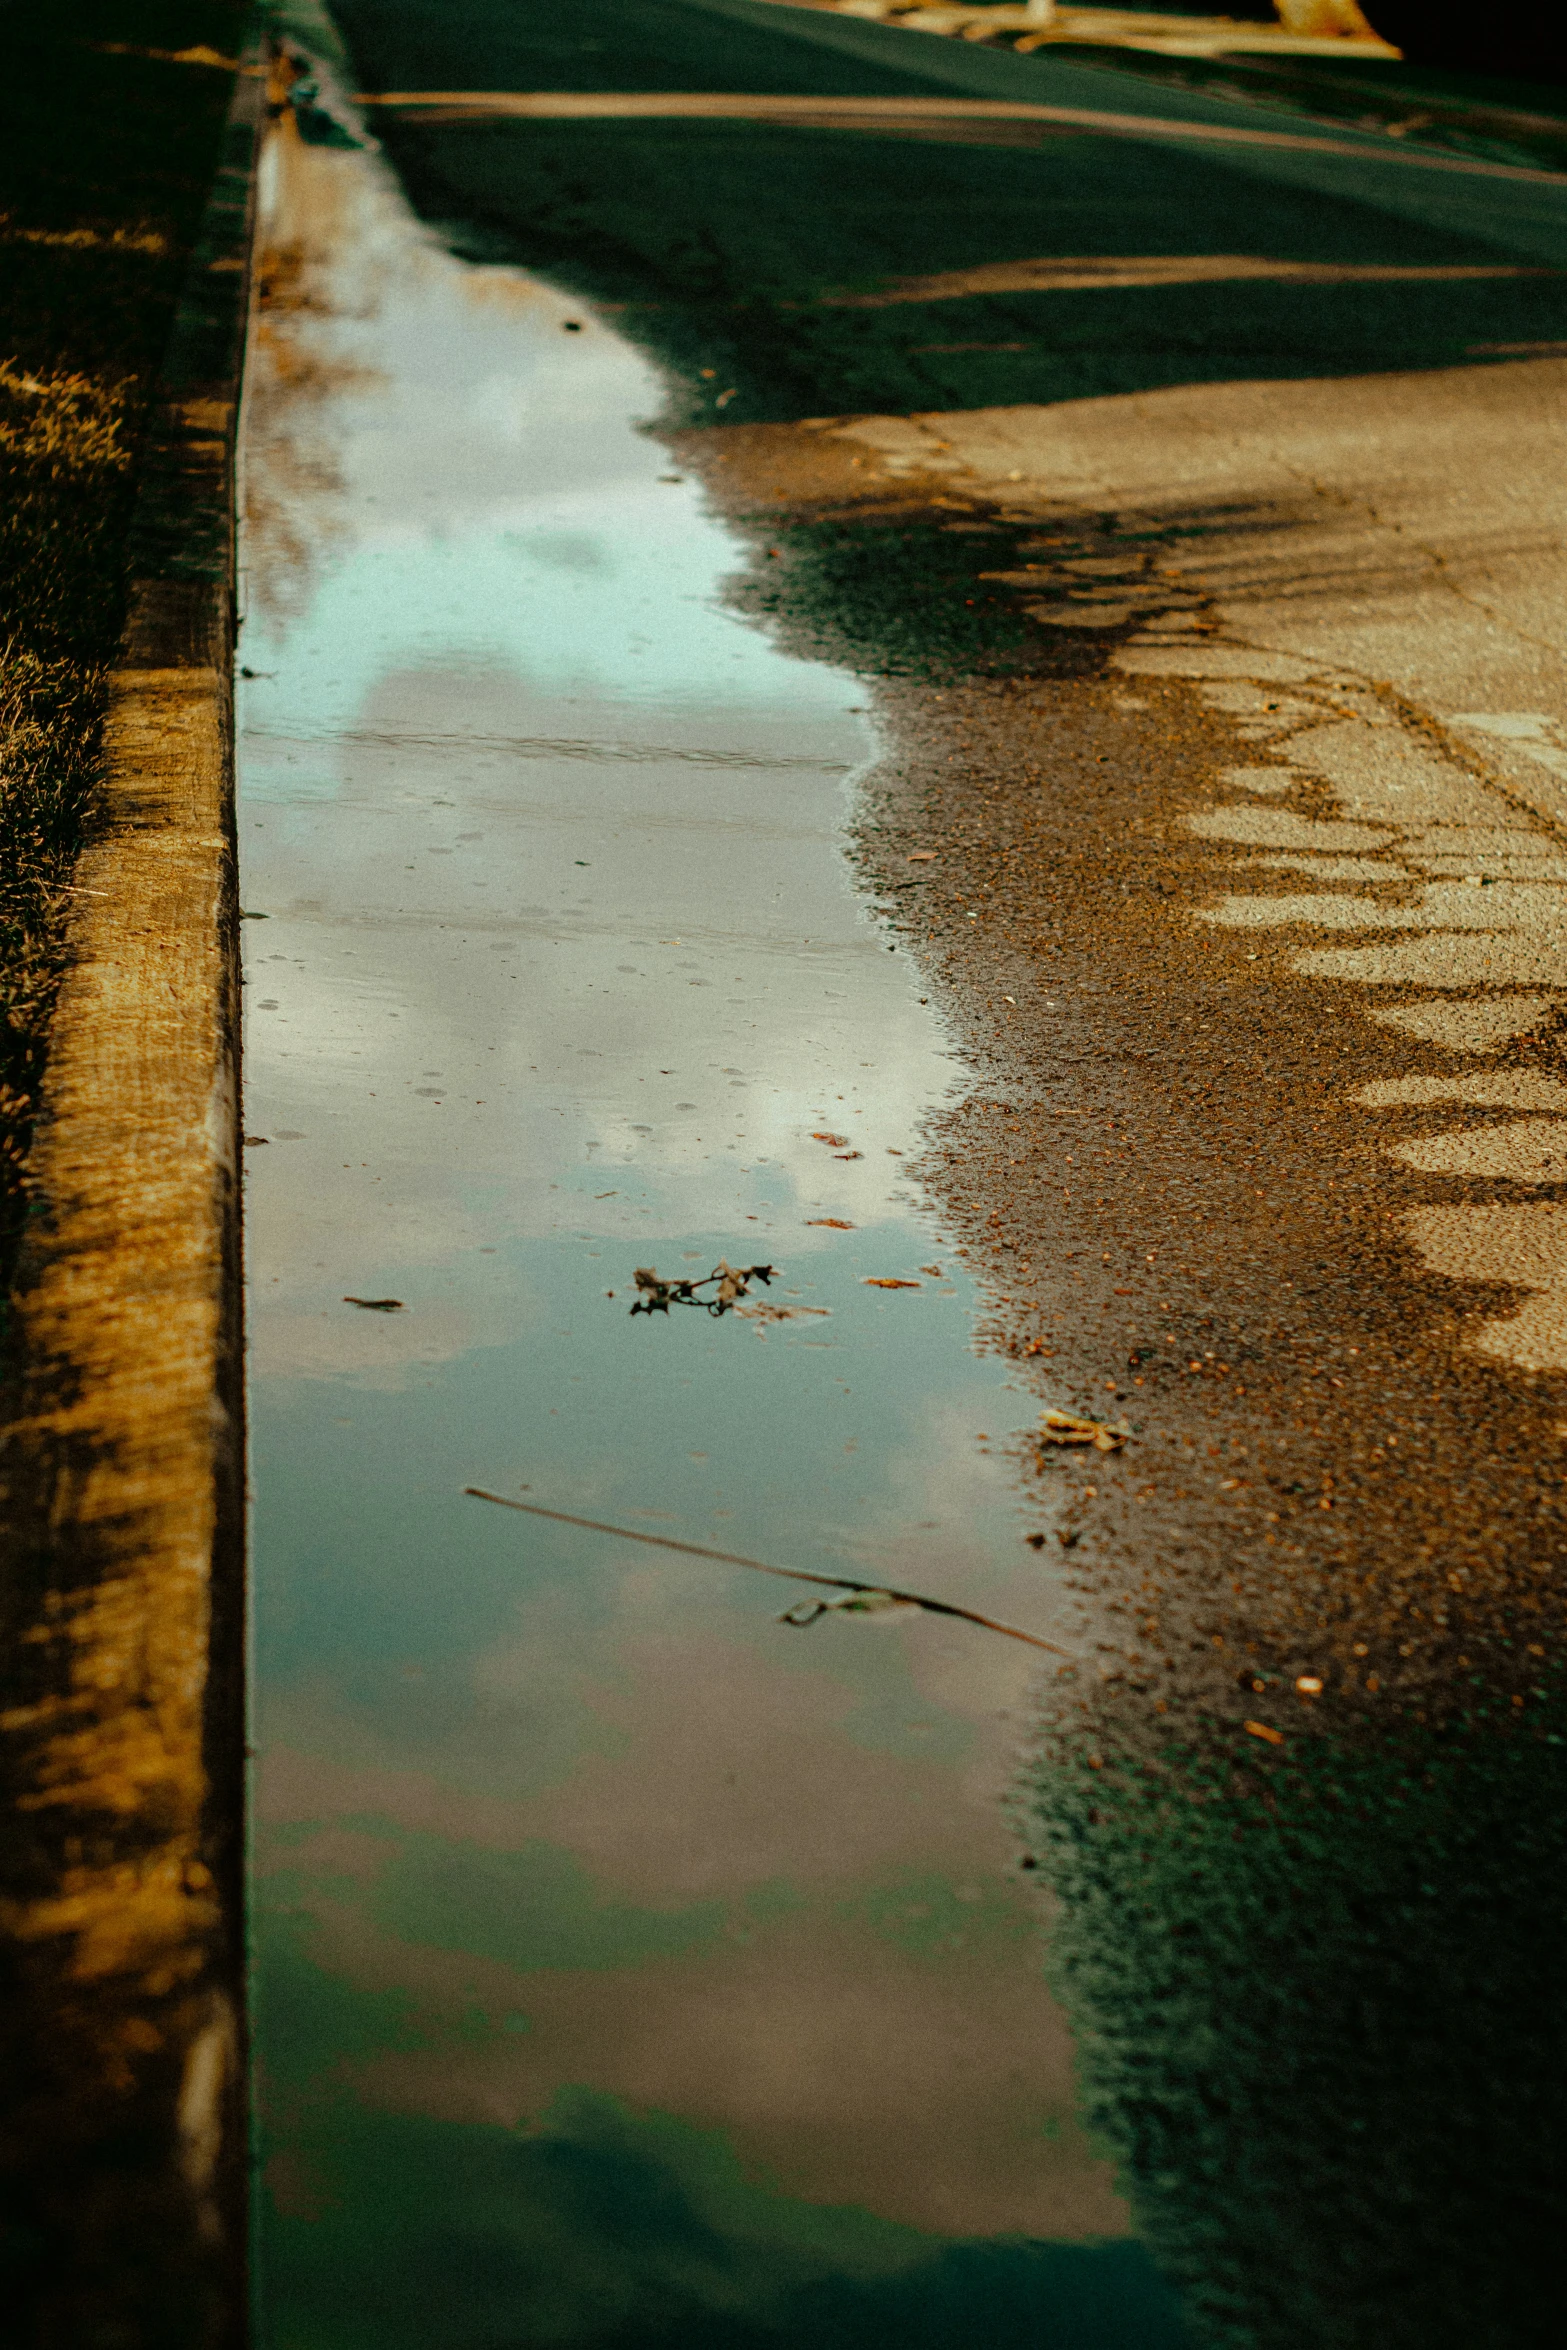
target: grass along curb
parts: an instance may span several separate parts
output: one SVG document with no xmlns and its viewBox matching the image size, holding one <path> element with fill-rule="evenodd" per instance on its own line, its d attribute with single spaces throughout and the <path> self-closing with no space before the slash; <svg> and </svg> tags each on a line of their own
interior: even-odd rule
<svg viewBox="0 0 1567 2350">
<path fill-rule="evenodd" d="M 91 835 L 75 867 L 72 908 L 28 1168 L 29 1215 L 16 1266 L 0 1468 L 6 1702 L 0 1728 L 0 2185 L 18 2343 L 103 2341 L 168 2350 L 242 2340 L 244 2135 L 240 1914 L 243 1418 L 240 1367 L 237 918 L 232 796 L 233 462 L 248 297 L 254 169 L 267 92 L 258 46 L 241 61 L 213 185 L 152 408 L 131 532 L 129 614 L 108 693 Z"/>
</svg>

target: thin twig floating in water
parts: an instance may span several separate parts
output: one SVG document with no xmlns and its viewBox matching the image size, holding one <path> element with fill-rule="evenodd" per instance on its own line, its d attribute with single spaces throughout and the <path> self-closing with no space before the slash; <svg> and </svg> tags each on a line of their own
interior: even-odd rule
<svg viewBox="0 0 1567 2350">
<path fill-rule="evenodd" d="M 1040 1637 L 989 1618 L 965 1607 L 886 1586 L 803 1570 L 783 1568 L 767 1562 L 560 1511 L 469 1486 L 463 1489 L 466 1495 L 557 1522 L 794 1581 L 873 1597 L 878 1602 L 908 1605 L 929 1613 L 960 1619 L 1009 1638 L 1066 1658 L 1072 1653 Z M 810 1622 L 814 1617 L 798 1617 L 792 1609 L 780 1621 Z"/>
<path fill-rule="evenodd" d="M 633 1277 L 640 1296 L 629 1310 L 631 1315 L 667 1312 L 672 1303 L 698 1307 L 715 1317 L 721 1317 L 749 1294 L 749 1284 L 753 1278 L 768 1286 L 777 1268 L 770 1264 L 758 1264 L 743 1268 L 733 1268 L 723 1258 L 708 1276 L 663 1280 L 653 1268 L 637 1268 Z M 696 1293 L 714 1283 L 717 1287 L 711 1299 Z"/>
</svg>

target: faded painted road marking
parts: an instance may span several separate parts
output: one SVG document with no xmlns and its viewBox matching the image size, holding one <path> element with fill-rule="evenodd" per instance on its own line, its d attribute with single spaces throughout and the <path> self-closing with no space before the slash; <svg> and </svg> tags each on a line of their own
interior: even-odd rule
<svg viewBox="0 0 1567 2350">
<path fill-rule="evenodd" d="M 1191 813 L 1185 827 L 1207 841 L 1235 845 L 1235 871 L 1301 874 L 1306 885 L 1294 892 L 1230 894 L 1195 912 L 1197 920 L 1223 929 L 1361 932 L 1366 944 L 1296 948 L 1290 960 L 1296 973 L 1364 988 L 1367 1013 L 1381 1024 L 1457 1055 L 1490 1055 L 1556 1012 L 1567 984 L 1567 858 L 1560 841 L 1422 740 L 1359 682 L 1266 652 L 1252 656 L 1235 644 L 1193 646 L 1151 633 L 1116 656 L 1124 671 L 1189 677 L 1202 697 L 1270 747 L 1276 766 L 1223 771 L 1219 785 L 1251 795 Z M 1353 1100 L 1368 1112 L 1492 1109 L 1512 1116 L 1388 1138 L 1386 1156 L 1417 1173 L 1539 1189 L 1567 1185 L 1567 1084 L 1541 1071 L 1490 1070 L 1416 1073 L 1363 1087 Z M 1507 1283 L 1530 1293 L 1517 1312 L 1470 1325 L 1467 1348 L 1526 1369 L 1567 1369 L 1567 1206 L 1537 1200 L 1523 1205 L 1463 1204 L 1415 1209 L 1403 1228 L 1431 1273 L 1474 1282 Z M 1561 760 L 1548 718 L 1525 713 L 1465 713 L 1451 725 Z M 1325 786 L 1338 804 L 1331 818 L 1256 801 L 1304 790 L 1318 802 Z M 1387 1008 L 1370 999 L 1391 988 L 1429 991 Z M 1283 671 L 1295 694 L 1269 693 Z"/>
</svg>

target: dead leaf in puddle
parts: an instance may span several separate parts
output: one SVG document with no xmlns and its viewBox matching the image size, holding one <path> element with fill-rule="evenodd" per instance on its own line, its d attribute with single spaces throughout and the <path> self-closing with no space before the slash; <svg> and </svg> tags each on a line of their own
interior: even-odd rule
<svg viewBox="0 0 1567 2350">
<path fill-rule="evenodd" d="M 799 1628 L 807 1627 L 825 1613 L 882 1613 L 914 1604 L 889 1591 L 877 1589 L 846 1591 L 835 1598 L 803 1600 L 784 1612 L 775 1620 Z"/>
<path fill-rule="evenodd" d="M 812 1132 L 811 1137 L 835 1149 L 839 1149 L 847 1146 L 849 1138 L 838 1134 L 826 1131 Z"/>
<path fill-rule="evenodd" d="M 908 853 L 908 861 L 932 861 L 937 859 L 939 853 L 931 850 L 917 850 Z"/>
<path fill-rule="evenodd" d="M 394 1311 L 404 1310 L 404 1301 L 392 1297 L 371 1299 L 354 1296 L 345 1296 L 342 1301 L 364 1310 L 387 1313 Z"/>
<path fill-rule="evenodd" d="M 885 1289 L 918 1289 L 921 1285 L 918 1281 L 894 1277 L 863 1277 L 862 1285 L 873 1286 Z"/>
<path fill-rule="evenodd" d="M 271 1138 L 260 1135 L 246 1135 L 242 1137 L 243 1147 L 247 1148 L 268 1146 Z"/>
<path fill-rule="evenodd" d="M 804 1220 L 808 1227 L 821 1227 L 839 1230 L 852 1230 L 856 1228 L 854 1224 L 848 1220 L 831 1217 Z"/>
<path fill-rule="evenodd" d="M 850 1149 L 833 1153 L 838 1160 L 860 1160 L 864 1154 L 857 1150 Z"/>
<path fill-rule="evenodd" d="M 1121 1449 L 1132 1432 L 1122 1424 L 1102 1423 L 1056 1409 L 1050 1409 L 1040 1415 L 1045 1441 L 1065 1445 L 1088 1445 L 1106 1454 Z"/>
<path fill-rule="evenodd" d="M 722 1258 L 707 1276 L 665 1280 L 651 1267 L 635 1269 L 634 1280 L 640 1294 L 629 1310 L 631 1314 L 668 1313 L 671 1304 L 696 1306 L 717 1317 L 735 1309 L 737 1300 L 748 1295 L 750 1281 L 757 1280 L 768 1286 L 777 1268 L 771 1264 L 755 1264 L 742 1268 L 732 1267 Z M 714 1285 L 714 1294 L 709 1298 L 698 1293 Z"/>
<path fill-rule="evenodd" d="M 1272 1745 L 1280 1746 L 1285 1742 L 1283 1733 L 1267 1725 L 1248 1719 L 1243 1725 L 1247 1733 Z"/>
<path fill-rule="evenodd" d="M 831 1310 L 800 1305 L 780 1305 L 762 1301 L 758 1302 L 736 1304 L 733 1309 L 738 1317 L 751 1320 L 763 1330 L 772 1323 L 807 1317 L 827 1317 Z"/>
</svg>

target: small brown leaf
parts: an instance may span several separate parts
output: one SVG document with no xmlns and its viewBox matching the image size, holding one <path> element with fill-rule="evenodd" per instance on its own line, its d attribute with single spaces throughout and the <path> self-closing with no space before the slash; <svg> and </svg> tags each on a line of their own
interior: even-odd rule
<svg viewBox="0 0 1567 2350">
<path fill-rule="evenodd" d="M 889 1591 L 875 1589 L 849 1590 L 834 1598 L 802 1600 L 777 1618 L 778 1622 L 798 1628 L 808 1627 L 826 1613 L 869 1614 L 900 1608 L 912 1603 Z"/>
<path fill-rule="evenodd" d="M 1103 1423 L 1051 1408 L 1041 1415 L 1044 1440 L 1052 1443 L 1090 1446 L 1104 1453 L 1115 1452 L 1123 1447 L 1131 1433 L 1124 1425 Z"/>
<path fill-rule="evenodd" d="M 379 1298 L 363 1298 L 355 1296 L 345 1296 L 342 1301 L 365 1310 L 387 1313 L 394 1311 L 404 1310 L 404 1302 L 393 1297 Z"/>
<path fill-rule="evenodd" d="M 893 1277 L 864 1277 L 862 1285 L 875 1286 L 885 1289 L 917 1289 L 922 1285 L 917 1281 Z"/>
<path fill-rule="evenodd" d="M 836 1149 L 843 1148 L 848 1144 L 849 1138 L 838 1134 L 826 1131 L 815 1131 L 811 1137 Z"/>
<path fill-rule="evenodd" d="M 1279 1746 L 1285 1742 L 1283 1733 L 1267 1725 L 1248 1719 L 1243 1725 L 1247 1733 L 1272 1745 Z"/>
<path fill-rule="evenodd" d="M 716 1272 L 719 1278 L 715 1301 L 720 1307 L 730 1305 L 746 1291 L 747 1274 L 729 1266 L 725 1260 L 720 1259 Z"/>
<path fill-rule="evenodd" d="M 833 1217 L 823 1217 L 805 1220 L 807 1226 L 814 1226 L 830 1228 L 838 1230 L 851 1230 L 856 1228 L 853 1223 L 847 1220 Z"/>
<path fill-rule="evenodd" d="M 774 1323 L 805 1317 L 827 1317 L 831 1310 L 801 1305 L 775 1304 L 763 1301 L 737 1304 L 733 1310 L 738 1317 L 751 1320 L 764 1335 L 766 1327 Z"/>
</svg>

